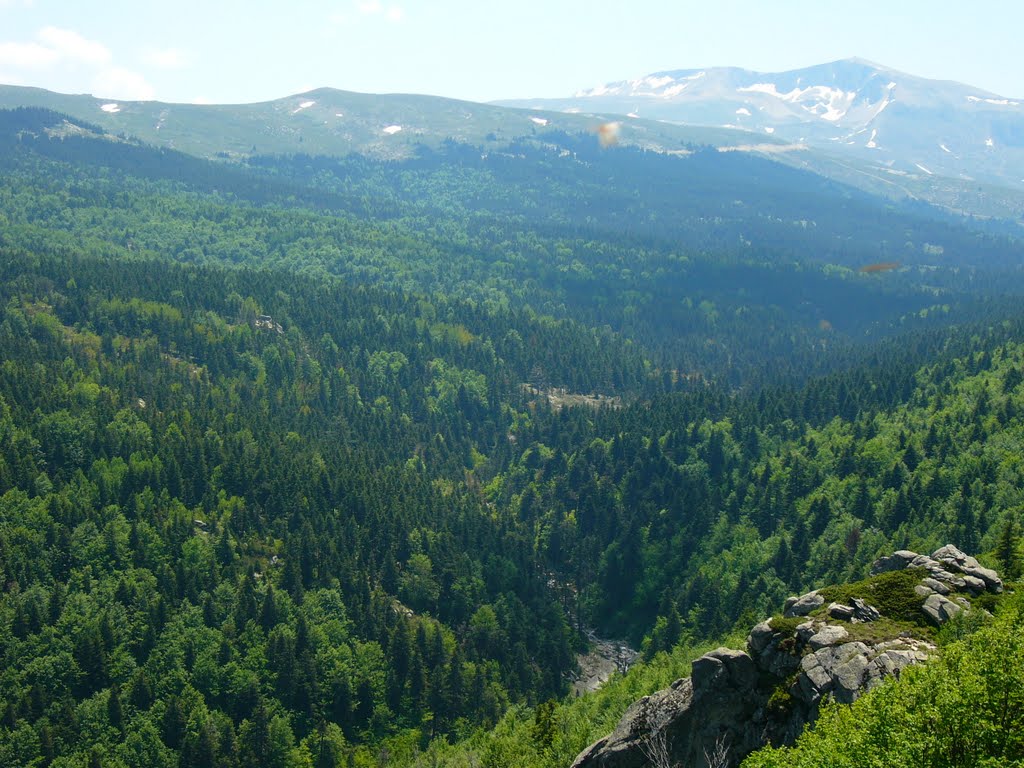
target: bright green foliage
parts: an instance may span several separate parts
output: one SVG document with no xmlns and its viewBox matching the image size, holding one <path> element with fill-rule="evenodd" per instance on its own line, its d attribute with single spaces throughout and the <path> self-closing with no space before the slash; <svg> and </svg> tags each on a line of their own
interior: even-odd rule
<svg viewBox="0 0 1024 768">
<path fill-rule="evenodd" d="M 767 749 L 750 756 L 743 764 L 744 768 L 891 768 L 906 766 L 929 768 L 967 768 L 1024 765 L 1024 604 L 1019 595 L 1007 601 L 990 625 L 944 648 L 940 657 L 930 664 L 905 670 L 898 681 L 890 681 L 849 706 L 834 705 L 824 709 L 813 730 L 801 737 L 794 748 Z"/>
<path fill-rule="evenodd" d="M 1007 517 L 1001 528 L 994 555 L 999 564 L 1001 572 L 1005 577 L 1011 580 L 1016 580 L 1020 578 L 1024 569 L 1024 555 L 1021 548 L 1021 537 L 1015 511 L 1012 511 Z"/>
<path fill-rule="evenodd" d="M 853 199 L 825 186 L 807 196 L 805 175 L 735 153 L 695 152 L 687 162 L 632 150 L 603 153 L 585 136 L 518 141 L 509 155 L 452 144 L 402 163 L 297 157 L 217 164 L 69 128 L 59 116 L 32 110 L 0 115 L 0 763 L 15 765 L 369 766 L 452 755 L 456 763 L 564 765 L 589 741 L 611 728 L 629 701 L 689 671 L 673 647 L 749 625 L 774 611 L 789 591 L 863 576 L 871 559 L 900 545 L 924 549 L 951 541 L 1012 568 L 1021 497 L 1021 319 L 1017 303 L 974 299 L 1020 289 L 1020 243 L 928 215 Z M 594 697 L 529 710 L 563 694 L 587 626 L 646 641 L 650 664 Z M 974 259 L 970 269 L 909 269 L 877 280 L 854 271 L 894 231 L 909 233 L 900 254 L 919 264 L 918 242 L 939 242 Z M 899 331 L 899 339 L 858 352 L 852 342 Z M 753 167 L 765 182 L 737 201 Z M 797 198 L 817 222 L 791 220 Z M 471 755 L 446 742 L 473 733 Z"/>
<path fill-rule="evenodd" d="M 409 298 L 281 275 L 69 258 L 40 259 L 6 250 L 0 264 L 0 498 L 0 652 L 5 660 L 0 680 L 0 763 L 99 761 L 103 764 L 285 766 L 336 765 L 357 750 L 399 734 L 443 734 L 497 721 L 508 704 L 559 695 L 575 641 L 553 596 L 530 566 L 532 539 L 500 525 L 477 494 L 467 492 L 467 455 L 508 458 L 510 423 L 527 412 L 527 395 L 518 385 L 529 366 L 498 359 L 490 336 L 507 337 L 519 322 L 452 304 L 450 317 L 476 332 L 452 345 L 447 336 L 419 335 Z M 370 363 L 369 349 L 392 349 L 383 377 Z M 439 401 L 438 372 L 460 382 Z M 525 319 L 516 333 L 545 335 Z M 372 404 L 381 396 L 396 404 L 384 413 Z M 257 321 L 266 310 L 284 332 Z M 468 465 L 486 472 L 486 459 Z M 468 427 L 461 409 L 475 413 Z"/>
<path fill-rule="evenodd" d="M 819 591 L 826 603 L 837 602 L 847 604 L 854 598 L 860 598 L 877 608 L 883 616 L 894 621 L 924 625 L 927 621 L 921 609 L 924 599 L 913 590 L 927 574 L 921 569 L 912 568 L 883 573 L 860 582 L 826 587 Z"/>
<path fill-rule="evenodd" d="M 584 622 L 639 639 L 648 633 L 655 648 L 673 623 L 673 606 L 682 620 L 681 637 L 709 637 L 735 626 L 746 628 L 776 611 L 787 595 L 821 585 L 857 582 L 877 557 L 905 548 L 927 553 L 949 542 L 980 555 L 990 566 L 1013 569 L 1016 546 L 1012 525 L 1023 503 L 1024 392 L 1004 384 L 1024 363 L 1024 348 L 1017 341 L 1019 320 L 987 328 L 982 337 L 958 333 L 920 339 L 925 358 L 899 344 L 885 345 L 878 353 L 878 364 L 816 380 L 798 394 L 786 389 L 761 391 L 756 398 L 720 398 L 713 391 L 663 397 L 646 406 L 606 413 L 588 421 L 576 415 L 563 417 L 557 433 L 537 435 L 551 458 L 530 447 L 491 488 L 496 502 L 529 504 L 548 563 L 570 573 L 579 587 L 577 605 Z M 890 614 L 903 621 L 924 621 L 907 575 L 894 574 L 875 584 L 863 597 L 884 602 Z"/>
</svg>

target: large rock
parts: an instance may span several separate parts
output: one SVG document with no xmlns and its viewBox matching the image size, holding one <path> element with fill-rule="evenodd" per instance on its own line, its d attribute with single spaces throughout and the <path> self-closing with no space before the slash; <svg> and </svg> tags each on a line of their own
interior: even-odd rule
<svg viewBox="0 0 1024 768">
<path fill-rule="evenodd" d="M 816 590 L 796 598 L 789 598 L 784 609 L 784 617 L 789 618 L 805 616 L 818 608 L 824 604 L 824 599 Z"/>
<path fill-rule="evenodd" d="M 967 590 L 976 595 L 987 591 L 997 593 L 1003 592 L 1002 580 L 995 571 L 983 566 L 973 557 L 966 554 L 953 545 L 946 545 L 928 556 L 902 549 L 887 557 L 880 558 L 873 563 L 871 573 L 876 574 L 908 568 L 920 568 L 928 572 L 928 576 L 922 580 L 921 586 L 931 591 L 917 590 L 923 597 L 931 592 L 944 596 L 951 592 Z"/>
<path fill-rule="evenodd" d="M 766 620 L 756 625 L 752 629 L 747 638 L 747 646 L 749 651 L 755 655 L 759 654 L 769 646 L 775 633 L 771 626 L 771 620 Z"/>
<path fill-rule="evenodd" d="M 847 630 L 840 626 L 827 625 L 811 636 L 808 641 L 808 645 L 815 651 L 841 643 L 849 637 Z"/>
<path fill-rule="evenodd" d="M 575 759 L 573 767 L 600 766 L 604 768 L 646 768 L 651 764 L 648 755 L 657 739 L 663 739 L 675 760 L 685 765 L 703 766 L 705 753 L 710 753 L 720 743 L 728 745 L 733 754 L 745 755 L 762 745 L 760 733 L 767 722 L 765 708 L 769 691 L 759 686 L 759 674 L 753 660 L 744 652 L 721 648 L 694 661 L 692 677 L 636 702 L 625 713 L 613 733 L 590 746 Z"/>
<path fill-rule="evenodd" d="M 879 619 L 879 610 L 857 597 L 847 605 L 830 603 L 826 616 L 809 617 L 791 630 L 773 628 L 771 619 L 753 626 L 747 639 L 747 653 L 722 647 L 694 661 L 691 676 L 634 703 L 623 716 L 613 733 L 589 746 L 573 763 L 574 768 L 647 768 L 652 763 L 648 755 L 659 738 L 674 763 L 683 767 L 707 768 L 706 756 L 723 744 L 729 748 L 728 764 L 735 767 L 748 753 L 768 743 L 789 745 L 817 715 L 821 703 L 829 697 L 847 704 L 907 666 L 925 661 L 937 649 L 929 642 L 904 635 L 874 642 L 851 640 L 852 624 Z M 999 576 L 954 547 L 944 547 L 930 556 L 902 550 L 875 562 L 872 573 L 919 567 L 927 574 L 919 585 L 925 614 L 938 625 L 971 605 L 962 595 L 976 592 L 979 582 L 992 592 L 1003 589 Z M 813 592 L 786 600 L 785 617 L 806 617 L 825 603 L 821 595 Z"/>
<path fill-rule="evenodd" d="M 945 597 L 938 594 L 932 594 L 925 599 L 922 609 L 927 616 L 931 620 L 937 625 L 941 625 L 958 614 L 963 610 L 961 606 Z"/>
<path fill-rule="evenodd" d="M 899 550 L 889 556 L 880 558 L 873 563 L 871 569 L 872 575 L 876 575 L 881 573 L 906 569 L 914 559 L 919 556 L 917 553 L 906 550 Z"/>
<path fill-rule="evenodd" d="M 942 563 L 951 569 L 962 573 L 966 576 L 979 580 L 984 583 L 986 589 L 997 593 L 1002 592 L 1003 586 L 1001 579 L 995 571 L 984 567 L 973 557 L 967 555 L 953 545 L 947 545 L 933 552 L 932 559 Z"/>
</svg>

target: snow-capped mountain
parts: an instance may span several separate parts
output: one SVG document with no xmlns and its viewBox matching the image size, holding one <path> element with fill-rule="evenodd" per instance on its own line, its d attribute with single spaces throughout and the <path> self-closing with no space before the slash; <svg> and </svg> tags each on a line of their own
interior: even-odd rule
<svg viewBox="0 0 1024 768">
<path fill-rule="evenodd" d="M 905 175 L 931 175 L 1024 188 L 1024 99 L 1007 98 L 958 83 L 923 79 L 860 59 L 849 59 L 788 72 L 764 73 L 729 67 L 659 72 L 642 78 L 604 84 L 563 99 L 502 101 L 503 105 L 578 112 L 613 112 L 633 117 L 697 125 L 734 127 L 826 150 L 838 155 L 853 155 L 895 179 Z"/>
</svg>

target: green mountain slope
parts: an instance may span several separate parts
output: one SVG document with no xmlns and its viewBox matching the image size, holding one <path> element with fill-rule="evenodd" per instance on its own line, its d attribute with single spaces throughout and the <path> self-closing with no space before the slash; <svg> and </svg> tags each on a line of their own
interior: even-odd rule
<svg viewBox="0 0 1024 768">
<path fill-rule="evenodd" d="M 109 254 L 128 251 L 189 262 L 243 263 L 334 274 L 359 282 L 470 299 L 490 307 L 513 307 L 612 331 L 634 342 L 658 370 L 653 375 L 672 384 L 683 377 L 724 378 L 739 384 L 763 375 L 765 364 L 796 375 L 831 365 L 824 349 L 890 333 L 932 307 L 951 312 L 981 296 L 1021 290 L 1021 243 L 999 232 L 987 234 L 945 220 L 890 208 L 862 195 L 755 158 L 706 152 L 680 160 L 627 149 L 603 153 L 595 141 L 561 134 L 555 147 L 527 142 L 485 157 L 453 145 L 402 163 L 299 157 L 255 160 L 247 167 L 212 163 L 174 152 L 86 135 L 48 136 L 47 130 L 67 128 L 53 113 L 7 112 L 7 238 L 25 245 L 56 238 Z M 881 258 L 905 260 L 909 268 L 879 276 L 854 271 Z M 580 377 L 558 378 L 543 365 L 537 381 L 578 390 L 589 384 Z M 623 389 L 608 378 L 595 386 Z"/>
<path fill-rule="evenodd" d="M 172 104 L 157 102 L 111 102 L 85 95 L 63 95 L 39 89 L 0 85 L 0 108 L 42 107 L 99 125 L 112 134 L 125 134 L 154 145 L 174 149 L 202 157 L 245 157 L 256 154 L 291 154 L 299 152 L 339 157 L 354 152 L 389 158 L 409 157 L 417 145 L 436 146 L 447 139 L 493 148 L 505 147 L 512 139 L 553 130 L 589 133 L 612 118 L 507 108 L 424 95 L 364 94 L 325 88 L 257 104 L 227 105 Z M 638 121 L 622 133 L 623 144 L 663 150 L 683 150 L 689 144 L 740 146 L 750 143 L 747 132 L 726 129 L 681 127 L 650 121 Z M 778 143 L 768 138 L 764 144 Z"/>
<path fill-rule="evenodd" d="M 258 766 L 302 752 L 293 739 L 365 745 L 405 727 L 443 734 L 465 723 L 492 723 L 509 703 L 560 694 L 575 640 L 555 599 L 531 564 L 531 543 L 490 511 L 474 488 L 510 445 L 506 432 L 529 413 L 517 370 L 494 352 L 512 332 L 545 344 L 546 329 L 451 306 L 444 321 L 417 299 L 274 274 L 33 256 L 3 249 L 0 390 L 0 653 L 3 657 L 1 753 L 6 764 L 85 760 L 91 754 L 130 765 L 207 764 L 217 758 Z"/>
<path fill-rule="evenodd" d="M 707 637 L 753 623 L 792 591 L 855 578 L 878 556 L 899 548 L 930 551 L 949 541 L 972 550 L 992 550 L 1001 531 L 1020 524 L 1021 378 L 1020 316 L 1014 315 L 1003 324 L 935 336 L 919 346 L 904 338 L 876 357 L 876 364 L 812 382 L 803 391 L 762 391 L 755 399 L 730 398 L 710 393 L 672 397 L 591 419 L 573 413 L 548 432 L 534 431 L 521 458 L 491 487 L 495 502 L 512 507 L 534 525 L 548 565 L 574 584 L 574 608 L 581 621 L 612 633 L 649 634 L 649 653 L 670 646 L 682 636 Z"/>
<path fill-rule="evenodd" d="M 65 95 L 34 88 L 0 85 L 0 108 L 33 107 L 50 109 L 100 126 L 113 135 L 133 137 L 156 146 L 179 150 L 200 157 L 238 160 L 257 155 L 288 155 L 296 153 L 342 157 L 354 152 L 392 160 L 413 157 L 418 146 L 437 147 L 449 139 L 486 151 L 500 150 L 523 136 L 543 138 L 551 131 L 594 134 L 602 125 L 615 124 L 619 145 L 671 155 L 684 155 L 697 146 L 710 146 L 808 170 L 818 175 L 892 200 L 921 199 L 956 212 L 1019 221 L 1024 213 L 1024 199 L 1020 190 L 972 180 L 925 173 L 915 166 L 896 174 L 883 163 L 783 140 L 762 132 L 625 117 L 617 109 L 526 109 L 467 102 L 424 95 L 364 94 L 324 88 L 259 104 L 205 105 L 100 100 L 88 95 Z"/>
<path fill-rule="evenodd" d="M 564 695 L 588 626 L 642 641 L 648 659 L 684 640 L 720 636 L 801 585 L 856 576 L 881 549 L 953 542 L 989 552 L 1019 518 L 1021 244 L 1009 230 L 892 205 L 762 159 L 707 150 L 676 158 L 625 146 L 604 152 L 591 136 L 554 131 L 491 151 L 443 141 L 398 160 L 293 156 L 217 162 L 108 133 L 102 124 L 33 109 L 0 112 L 0 762 L 15 765 L 370 765 L 385 749 L 412 753 L 498 723 L 506 712 Z"/>
</svg>

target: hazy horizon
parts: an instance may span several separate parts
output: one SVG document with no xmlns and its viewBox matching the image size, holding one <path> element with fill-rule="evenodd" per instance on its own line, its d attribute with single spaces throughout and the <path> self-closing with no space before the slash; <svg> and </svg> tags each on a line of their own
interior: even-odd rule
<svg viewBox="0 0 1024 768">
<path fill-rule="evenodd" d="M 428 6 L 418 0 L 362 0 L 338 3 L 298 0 L 286 9 L 254 9 L 235 0 L 220 3 L 216 8 L 190 0 L 171 6 L 131 4 L 118 0 L 95 7 L 59 5 L 49 0 L 0 0 L 0 83 L 40 87 L 64 93 L 90 93 L 100 98 L 196 103 L 245 103 L 265 101 L 322 87 L 369 93 L 420 93 L 476 101 L 567 96 L 602 83 L 643 76 L 657 71 L 732 66 L 766 72 L 790 70 L 856 56 L 920 77 L 957 81 L 1006 97 L 1024 96 L 1024 58 L 1017 53 L 1016 33 L 1024 24 L 1024 8 L 1006 1 L 987 5 L 986 15 L 914 0 L 894 9 L 874 0 L 852 8 L 834 3 L 791 2 L 778 8 L 747 0 L 714 4 L 651 2 L 638 7 L 608 2 L 564 2 L 555 6 L 527 0 L 499 13 L 465 0 L 446 0 Z"/>
</svg>

